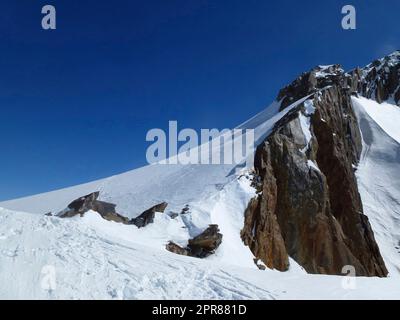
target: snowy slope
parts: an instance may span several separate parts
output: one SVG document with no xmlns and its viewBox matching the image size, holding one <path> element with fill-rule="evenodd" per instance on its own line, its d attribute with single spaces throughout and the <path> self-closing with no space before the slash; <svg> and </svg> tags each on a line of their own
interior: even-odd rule
<svg viewBox="0 0 400 320">
<path fill-rule="evenodd" d="M 135 245 L 151 246 L 155 256 L 168 254 L 164 246 L 171 240 L 183 246 L 187 245 L 188 239 L 198 235 L 211 224 L 218 224 L 224 239 L 216 254 L 206 259 L 211 262 L 253 270 L 257 270 L 252 253 L 243 243 L 240 237 L 240 232 L 243 227 L 244 213 L 248 203 L 255 194 L 255 190 L 251 187 L 249 178 L 243 175 L 239 180 L 237 175 L 243 172 L 243 166 L 227 165 L 172 165 L 154 164 L 116 176 L 82 185 L 21 199 L 0 203 L 0 207 L 13 210 L 37 214 L 39 220 L 47 212 L 59 212 L 75 199 L 95 191 L 100 191 L 100 199 L 117 204 L 117 211 L 125 216 L 134 217 L 154 205 L 164 201 L 169 203 L 165 214 L 160 216 L 154 224 L 139 230 L 135 227 L 118 226 L 109 222 L 105 223 L 112 236 L 115 232 Z M 278 120 L 304 100 L 304 98 L 282 112 L 278 112 L 276 104 L 242 125 L 241 128 L 254 128 L 256 140 L 263 139 Z M 167 213 L 179 213 L 188 204 L 191 211 L 172 220 Z M 13 228 L 14 224 L 9 218 L 4 220 L 9 228 Z M 292 261 L 292 269 L 302 270 L 296 263 Z M 48 251 L 38 243 L 37 249 L 44 252 Z M 8 268 L 18 270 L 18 262 Z M 7 237 L 3 243 L 7 249 L 9 245 Z M 25 247 L 23 241 L 15 247 Z M 76 231 L 68 231 L 72 238 Z M 76 255 L 83 249 L 80 245 Z M 50 252 L 48 257 L 53 258 L 54 254 Z M 28 272 L 23 276 L 33 276 Z M 192 263 L 199 263 L 198 258 Z"/>
<path fill-rule="evenodd" d="M 241 242 L 240 231 L 243 226 L 243 214 L 248 202 L 256 194 L 247 176 L 238 179 L 238 172 L 242 174 L 243 165 L 168 165 L 156 164 L 90 183 L 30 197 L 0 203 L 0 220 L 0 298 L 67 299 L 91 298 L 104 299 L 331 299 L 399 299 L 400 288 L 393 279 L 356 278 L 356 288 L 345 288 L 349 278 L 307 275 L 293 260 L 288 273 L 258 270 L 253 261 L 252 252 Z M 392 119 L 399 114 L 391 108 L 389 120 L 382 117 L 373 101 L 355 98 L 353 102 L 359 118 L 364 140 L 364 154 L 358 170 L 359 185 L 366 213 L 369 217 L 379 245 L 392 277 L 399 277 L 395 265 L 400 265 L 399 251 L 400 232 L 396 231 L 399 220 L 399 164 L 400 149 Z M 141 229 L 106 221 L 93 212 L 86 214 L 84 218 L 65 219 L 43 216 L 47 211 L 57 212 L 65 208 L 73 199 L 98 190 L 102 199 L 117 204 L 117 212 L 133 218 L 144 210 L 162 201 L 169 203 L 166 213 L 179 212 L 188 204 L 191 213 L 172 219 L 166 214 L 156 216 L 155 223 Z M 182 245 L 205 229 L 211 223 L 218 224 L 224 239 L 216 254 L 203 260 L 175 255 L 165 250 L 166 243 L 170 240 Z M 280 113 L 277 102 L 238 128 L 254 128 L 256 141 L 264 139 L 277 121 L 298 104 L 309 98 L 305 97 Z M 41 284 L 48 265 L 55 270 L 57 289 L 48 291 Z M 376 139 L 385 143 L 372 144 Z"/>
<path fill-rule="evenodd" d="M 5 299 L 200 299 L 383 299 L 397 299 L 400 295 L 400 287 L 390 279 L 364 278 L 351 279 L 329 276 L 311 276 L 297 270 L 281 273 L 272 270 L 262 271 L 255 268 L 247 268 L 225 263 L 217 258 L 213 260 L 201 260 L 176 255 L 161 249 L 161 244 L 166 238 L 159 237 L 159 233 L 166 228 L 172 233 L 178 231 L 178 224 L 164 220 L 163 216 L 158 216 L 154 225 L 150 226 L 150 231 L 139 231 L 127 226 L 106 221 L 93 212 L 88 213 L 84 218 L 63 219 L 0 209 L 0 298 Z M 48 275 L 54 280 L 55 286 L 49 284 Z"/>
<path fill-rule="evenodd" d="M 353 103 L 362 132 L 363 142 L 363 154 L 357 172 L 358 183 L 365 213 L 369 218 L 379 247 L 391 276 L 400 275 L 400 138 L 399 134 L 400 114 L 400 108 L 386 103 L 382 104 L 363 98 L 353 98 Z"/>
<path fill-rule="evenodd" d="M 133 218 L 150 207 L 165 200 L 169 203 L 168 210 L 179 212 L 185 205 L 205 200 L 209 198 L 219 191 L 228 183 L 236 179 L 237 173 L 241 169 L 241 165 L 175 165 L 153 164 L 132 171 L 93 182 L 69 188 L 15 200 L 0 202 L 0 206 L 12 210 L 43 214 L 49 212 L 58 212 L 65 208 L 71 201 L 86 194 L 96 191 L 100 191 L 100 199 L 117 204 L 117 209 L 120 213 Z M 279 106 L 275 102 L 263 112 L 238 127 L 242 129 L 254 129 L 256 142 L 261 141 L 270 131 L 275 123 L 293 108 L 309 97 L 305 97 L 283 111 L 278 113 Z"/>
</svg>

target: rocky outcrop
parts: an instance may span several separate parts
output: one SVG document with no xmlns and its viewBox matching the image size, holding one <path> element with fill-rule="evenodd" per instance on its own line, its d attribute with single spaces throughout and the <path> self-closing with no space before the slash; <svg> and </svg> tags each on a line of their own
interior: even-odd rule
<svg viewBox="0 0 400 320">
<path fill-rule="evenodd" d="M 194 238 L 189 240 L 188 245 L 189 250 L 191 255 L 201 258 L 205 258 L 215 252 L 215 251 L 220 245 L 222 241 L 223 236 L 219 231 L 218 225 L 210 225 L 204 232 Z"/>
<path fill-rule="evenodd" d="M 57 216 L 61 218 L 70 218 L 78 215 L 83 216 L 87 212 L 91 210 L 100 214 L 103 219 L 128 225 L 135 225 L 139 228 L 143 228 L 149 224 L 154 222 L 155 212 L 163 213 L 168 205 L 166 202 L 160 203 L 145 211 L 136 218 L 130 219 L 116 212 L 116 205 L 108 202 L 98 200 L 99 192 L 95 192 L 79 198 L 70 203 L 67 208 L 58 214 Z"/>
<path fill-rule="evenodd" d="M 77 215 L 83 216 L 87 212 L 91 210 L 97 212 L 106 220 L 121 223 L 129 224 L 129 219 L 121 215 L 116 212 L 116 205 L 114 204 L 98 200 L 99 192 L 95 192 L 88 195 L 78 198 L 80 199 L 75 200 L 68 205 L 67 209 L 66 209 L 57 215 L 62 218 L 66 218 L 73 217 Z"/>
<path fill-rule="evenodd" d="M 215 251 L 222 242 L 223 235 L 219 231 L 218 225 L 210 225 L 204 232 L 194 238 L 189 240 L 187 248 L 183 248 L 173 242 L 169 242 L 166 246 L 166 249 L 171 252 L 181 255 L 189 256 L 199 258 L 205 258 L 216 252 Z"/>
<path fill-rule="evenodd" d="M 338 65 L 333 65 L 329 66 L 319 66 L 308 72 L 302 74 L 294 81 L 279 92 L 277 99 L 280 103 L 280 112 L 297 101 L 307 96 L 315 93 L 322 88 L 334 85 L 342 85 L 345 80 L 343 77 L 343 69 Z"/>
<path fill-rule="evenodd" d="M 379 60 L 376 60 L 362 69 L 358 68 L 350 72 L 351 85 L 354 91 L 369 99 L 373 99 L 380 103 L 387 101 L 395 104 L 400 105 L 400 51 L 397 51 Z"/>
<path fill-rule="evenodd" d="M 286 271 L 289 266 L 289 262 L 288 255 L 277 218 L 275 213 L 277 194 L 276 180 L 273 180 L 266 184 L 262 194 L 251 200 L 245 213 L 245 224 L 244 229 L 240 232 L 245 245 L 249 246 L 254 255 L 260 258 L 268 268 L 282 271 Z"/>
<path fill-rule="evenodd" d="M 164 202 L 157 205 L 156 205 L 149 209 L 145 211 L 137 217 L 131 220 L 130 223 L 135 225 L 139 228 L 143 228 L 149 224 L 154 222 L 154 219 L 156 212 L 163 213 L 168 205 L 166 202 Z"/>
<path fill-rule="evenodd" d="M 255 169 L 259 195 L 250 202 L 245 213 L 245 224 L 241 234 L 244 243 L 249 246 L 256 258 L 261 260 L 267 267 L 283 271 L 288 269 L 290 256 L 310 273 L 340 275 L 344 266 L 353 265 L 358 276 L 387 276 L 387 271 L 367 218 L 364 214 L 354 170 L 359 160 L 362 146 L 358 124 L 353 111 L 350 99 L 353 85 L 359 81 L 346 74 L 338 65 L 324 67 L 318 67 L 302 75 L 279 93 L 278 99 L 281 103 L 281 111 L 292 104 L 292 108 L 276 125 L 272 132 L 257 149 L 255 157 Z M 296 106 L 292 103 L 308 96 L 308 98 Z"/>
</svg>

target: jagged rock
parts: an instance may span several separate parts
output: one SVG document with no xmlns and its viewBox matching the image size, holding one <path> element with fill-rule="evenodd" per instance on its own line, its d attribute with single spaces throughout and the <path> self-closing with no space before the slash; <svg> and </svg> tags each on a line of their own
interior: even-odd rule
<svg viewBox="0 0 400 320">
<path fill-rule="evenodd" d="M 149 224 L 154 222 L 155 212 L 164 213 L 165 210 L 169 203 L 163 202 L 145 211 L 137 217 L 131 220 L 130 223 L 135 225 L 139 228 L 145 227 Z"/>
<path fill-rule="evenodd" d="M 78 214 L 82 216 L 85 213 L 93 209 L 93 203 L 98 200 L 97 199 L 99 195 L 99 192 L 95 192 L 79 198 L 70 203 L 66 209 L 58 214 L 59 217 L 64 218 L 72 217 Z"/>
<path fill-rule="evenodd" d="M 222 241 L 223 235 L 219 233 L 218 225 L 210 225 L 204 232 L 194 238 L 189 240 L 188 245 L 189 250 L 191 255 L 196 257 L 203 258 L 208 256 L 213 253 L 218 248 Z"/>
<path fill-rule="evenodd" d="M 260 257 L 266 266 L 271 269 L 276 269 L 282 271 L 288 270 L 289 264 L 288 256 L 285 245 L 275 212 L 276 200 L 276 184 L 274 180 L 265 190 L 267 196 L 261 195 L 251 200 L 245 212 L 245 226 L 241 232 L 241 236 L 245 244 L 250 247 L 251 250 L 256 257 Z M 261 211 L 261 204 L 263 208 Z"/>
<path fill-rule="evenodd" d="M 117 213 L 116 210 L 116 205 L 108 202 L 97 200 L 99 196 L 99 192 L 95 192 L 88 195 L 82 197 L 70 203 L 66 209 L 58 214 L 59 217 L 64 218 L 72 217 L 78 215 L 78 214 L 82 216 L 88 211 L 92 210 L 100 214 L 105 220 L 112 221 L 129 225 L 135 225 L 139 228 L 145 227 L 147 225 L 154 222 L 154 217 L 156 212 L 160 212 L 163 213 L 168 205 L 166 202 L 160 203 L 145 211 L 142 214 L 135 218 L 130 220 L 130 219 Z"/>
<path fill-rule="evenodd" d="M 259 263 L 260 260 L 255 258 L 254 260 L 253 260 L 255 264 L 258 268 L 258 269 L 263 271 L 266 270 L 266 266 L 262 264 Z"/>
<path fill-rule="evenodd" d="M 73 201 L 68 205 L 67 209 L 66 209 L 57 215 L 61 218 L 70 218 L 75 216 L 79 214 L 81 216 L 92 209 L 93 207 L 93 202 L 96 201 L 99 196 L 99 192 L 96 192 L 89 194 Z"/>
<path fill-rule="evenodd" d="M 178 217 L 180 215 L 178 213 L 174 212 L 169 212 L 168 215 L 171 219 L 174 219 Z"/>
<path fill-rule="evenodd" d="M 185 248 L 183 248 L 171 241 L 166 245 L 166 249 L 171 252 L 176 254 L 181 255 L 187 256 L 189 255 L 189 251 Z"/>
<path fill-rule="evenodd" d="M 187 205 L 181 210 L 181 214 L 187 214 L 189 211 L 190 210 L 189 205 Z"/>
<path fill-rule="evenodd" d="M 219 233 L 218 225 L 210 225 L 204 232 L 194 238 L 189 240 L 187 248 L 183 248 L 173 242 L 169 242 L 166 247 L 167 250 L 177 254 L 189 256 L 199 258 L 205 258 L 209 256 L 215 252 L 222 242 L 223 235 Z"/>
<path fill-rule="evenodd" d="M 356 91 L 366 98 L 373 99 L 380 103 L 391 99 L 395 104 L 400 105 L 400 51 L 395 51 L 395 52 L 379 60 L 373 62 L 362 69 L 358 68 L 350 72 L 351 79 L 350 82 L 354 92 Z"/>
<path fill-rule="evenodd" d="M 52 212 L 49 212 L 44 215 L 46 216 L 53 216 Z"/>
<path fill-rule="evenodd" d="M 281 111 L 293 103 L 307 96 L 316 92 L 322 88 L 333 85 L 343 85 L 345 80 L 343 77 L 343 70 L 340 65 L 333 65 L 329 66 L 319 66 L 308 72 L 304 73 L 300 76 L 292 83 L 281 90 L 278 95 L 277 100 L 281 102 L 280 109 Z"/>
<path fill-rule="evenodd" d="M 289 256 L 296 260 L 307 272 L 340 275 L 344 266 L 351 265 L 355 267 L 358 276 L 387 276 L 387 271 L 381 256 L 368 220 L 364 214 L 353 167 L 358 163 L 362 147 L 359 128 L 351 104 L 350 97 L 359 81 L 344 73 L 340 66 L 335 65 L 327 67 L 319 67 L 301 76 L 280 92 L 277 100 L 281 102 L 281 110 L 298 100 L 310 95 L 309 100 L 298 105 L 277 123 L 271 133 L 257 149 L 255 157 L 255 165 L 258 190 L 262 192 L 250 202 L 245 213 L 245 225 L 241 234 L 243 241 L 249 246 L 256 258 L 262 260 L 267 267 L 287 271 Z M 304 131 L 304 119 L 309 122 L 308 139 Z M 309 111 L 311 103 L 313 110 Z"/>
<path fill-rule="evenodd" d="M 72 217 L 78 215 L 78 214 L 82 216 L 87 212 L 91 210 L 96 212 L 100 214 L 105 220 L 112 221 L 120 223 L 129 224 L 129 219 L 121 215 L 116 212 L 116 205 L 111 203 L 106 202 L 97 200 L 99 196 L 99 192 L 95 192 L 88 195 L 82 197 L 72 202 L 68 205 L 67 209 L 58 214 L 59 217 L 64 218 Z"/>
</svg>

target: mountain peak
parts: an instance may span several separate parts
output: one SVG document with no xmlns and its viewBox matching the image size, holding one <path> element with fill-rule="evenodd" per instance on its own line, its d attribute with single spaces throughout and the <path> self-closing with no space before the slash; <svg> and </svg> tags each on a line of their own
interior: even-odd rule
<svg viewBox="0 0 400 320">
<path fill-rule="evenodd" d="M 299 100 L 324 88 L 334 85 L 345 85 L 344 78 L 344 71 L 340 65 L 336 64 L 332 65 L 320 65 L 315 67 L 309 71 L 302 74 L 290 84 L 282 89 L 279 93 L 277 99 L 280 103 L 280 110 L 283 110 L 294 102 Z"/>
<path fill-rule="evenodd" d="M 280 110 L 282 111 L 296 101 L 327 87 L 336 85 L 344 89 L 348 89 L 365 97 L 381 103 L 385 101 L 395 105 L 400 105 L 400 49 L 390 54 L 374 61 L 362 68 L 357 68 L 347 73 L 343 69 L 340 64 L 326 65 L 319 65 L 302 74 L 287 86 L 281 89 L 276 100 L 280 102 Z"/>
<path fill-rule="evenodd" d="M 354 78 L 357 83 L 357 91 L 366 98 L 376 100 L 379 104 L 386 101 L 392 104 L 400 105 L 400 49 L 390 54 L 369 64 L 365 68 L 355 70 L 350 73 Z"/>
</svg>

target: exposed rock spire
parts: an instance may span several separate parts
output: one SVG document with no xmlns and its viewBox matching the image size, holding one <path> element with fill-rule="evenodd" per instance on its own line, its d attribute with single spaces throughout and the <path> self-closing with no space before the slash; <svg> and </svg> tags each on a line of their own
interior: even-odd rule
<svg viewBox="0 0 400 320">
<path fill-rule="evenodd" d="M 319 66 L 304 74 L 279 92 L 277 100 L 281 103 L 280 111 L 290 106 L 291 110 L 276 124 L 273 131 L 257 149 L 255 157 L 255 167 L 259 184 L 259 195 L 250 202 L 245 213 L 245 225 L 241 234 L 245 244 L 249 246 L 256 258 L 260 259 L 270 268 L 286 271 L 289 265 L 288 256 L 293 258 L 310 273 L 333 274 L 342 274 L 343 267 L 353 265 L 358 276 L 387 276 L 387 270 L 377 245 L 368 219 L 364 214 L 354 171 L 359 161 L 362 147 L 360 132 L 351 102 L 351 94 L 360 94 L 381 102 L 392 99 L 396 104 L 400 103 L 400 52 L 396 52 L 386 57 L 376 61 L 364 68 L 345 73 L 339 65 Z M 294 106 L 295 102 L 308 96 L 307 100 Z"/>
</svg>

